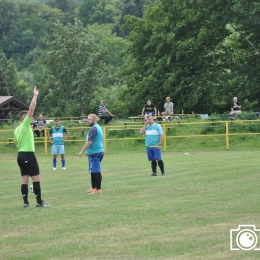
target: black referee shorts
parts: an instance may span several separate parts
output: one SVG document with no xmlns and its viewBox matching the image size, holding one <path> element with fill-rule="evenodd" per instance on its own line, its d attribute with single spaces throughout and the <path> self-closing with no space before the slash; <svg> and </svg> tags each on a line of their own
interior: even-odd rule
<svg viewBox="0 0 260 260">
<path fill-rule="evenodd" d="M 21 176 L 29 175 L 30 176 L 35 176 L 40 174 L 39 169 L 38 163 L 34 152 L 19 152 L 17 158 L 17 162 L 20 168 L 21 174 Z"/>
</svg>

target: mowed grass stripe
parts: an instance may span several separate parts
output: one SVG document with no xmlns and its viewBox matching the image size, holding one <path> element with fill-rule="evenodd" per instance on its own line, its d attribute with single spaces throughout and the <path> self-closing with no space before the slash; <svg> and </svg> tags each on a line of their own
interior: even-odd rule
<svg viewBox="0 0 260 260">
<path fill-rule="evenodd" d="M 19 170 L 15 160 L 15 156 L 1 160 L 0 206 L 1 234 L 0 242 L 1 248 L 0 259 L 142 259 L 259 259 L 259 252 L 229 251 L 229 230 L 241 224 L 254 224 L 260 228 L 259 213 L 259 186 L 260 182 L 258 167 L 259 152 L 247 152 L 221 152 L 191 153 L 187 156 L 183 153 L 163 153 L 167 176 L 151 177 L 150 165 L 144 153 L 129 155 L 107 155 L 102 163 L 103 185 L 102 183 L 103 195 L 89 195 L 85 192 L 90 186 L 90 177 L 87 171 L 87 159 L 74 156 L 67 156 L 67 170 L 52 171 L 52 156 L 38 156 L 42 177 L 43 198 L 53 206 L 50 208 L 36 208 L 33 193 L 29 194 L 32 207 L 23 210 L 20 192 L 20 179 Z"/>
</svg>

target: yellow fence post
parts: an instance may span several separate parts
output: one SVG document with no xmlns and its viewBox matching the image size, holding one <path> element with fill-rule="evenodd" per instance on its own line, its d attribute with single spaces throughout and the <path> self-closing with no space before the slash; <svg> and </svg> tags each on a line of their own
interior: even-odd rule
<svg viewBox="0 0 260 260">
<path fill-rule="evenodd" d="M 44 132 L 44 144 L 45 154 L 46 156 L 48 152 L 47 141 L 47 131 L 45 127 Z"/>
<path fill-rule="evenodd" d="M 229 134 L 228 121 L 226 121 L 226 149 L 229 150 Z"/>
<path fill-rule="evenodd" d="M 103 131 L 104 145 L 104 152 L 106 153 L 107 142 L 106 135 L 106 126 L 103 126 Z"/>
<path fill-rule="evenodd" d="M 164 151 L 168 150 L 167 149 L 166 144 L 167 135 L 166 137 L 166 128 L 164 123 L 163 125 L 164 138 L 163 142 L 164 146 Z"/>
</svg>

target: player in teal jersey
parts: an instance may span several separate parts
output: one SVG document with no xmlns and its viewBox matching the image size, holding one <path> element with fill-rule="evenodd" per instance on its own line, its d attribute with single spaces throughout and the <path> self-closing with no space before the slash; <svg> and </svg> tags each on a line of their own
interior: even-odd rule
<svg viewBox="0 0 260 260">
<path fill-rule="evenodd" d="M 60 120 L 57 118 L 54 119 L 55 126 L 52 126 L 51 129 L 48 134 L 48 138 L 51 144 L 54 144 L 52 145 L 53 163 L 53 170 L 56 170 L 57 155 L 59 154 L 61 155 L 62 169 L 65 170 L 66 170 L 65 163 L 65 158 L 64 154 L 65 154 L 64 142 L 68 139 L 70 135 L 69 131 L 62 125 L 60 125 Z M 64 139 L 63 134 L 66 133 L 66 137 Z M 51 138 L 51 133 L 53 137 L 53 141 Z"/>
<path fill-rule="evenodd" d="M 148 115 L 145 122 L 144 126 L 140 129 L 140 134 L 145 134 L 145 144 L 147 152 L 148 160 L 152 162 L 151 163 L 152 172 L 151 176 L 156 176 L 157 174 L 157 161 L 163 177 L 164 175 L 165 177 L 164 164 L 164 163 L 161 157 L 161 150 L 162 144 L 164 137 L 162 127 L 158 124 L 154 122 L 154 119 L 152 115 Z"/>
<path fill-rule="evenodd" d="M 86 142 L 85 144 L 79 153 L 80 158 L 85 150 L 88 157 L 89 169 L 91 176 L 91 182 L 92 188 L 87 192 L 90 194 L 98 194 L 102 193 L 101 186 L 102 177 L 101 172 L 101 162 L 104 156 L 103 133 L 102 129 L 97 123 L 98 117 L 94 114 L 90 114 L 87 119 L 87 123 L 91 127 L 87 135 Z"/>
</svg>

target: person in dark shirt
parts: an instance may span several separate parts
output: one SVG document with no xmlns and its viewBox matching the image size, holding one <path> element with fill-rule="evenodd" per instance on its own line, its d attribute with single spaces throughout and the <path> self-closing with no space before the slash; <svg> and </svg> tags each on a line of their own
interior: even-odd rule
<svg viewBox="0 0 260 260">
<path fill-rule="evenodd" d="M 238 100 L 237 97 L 234 97 L 233 99 L 233 103 L 231 105 L 231 110 L 230 115 L 235 115 L 242 112 L 241 109 L 242 108 L 241 104 Z"/>
<path fill-rule="evenodd" d="M 45 134 L 46 124 L 46 120 L 44 119 L 43 118 L 42 114 L 40 114 L 37 121 L 37 130 L 35 130 L 35 132 L 39 138 L 41 133 L 42 133 L 43 138 Z"/>
<path fill-rule="evenodd" d="M 112 120 L 113 116 L 110 112 L 105 106 L 105 102 L 103 99 L 101 102 L 101 105 L 99 106 L 98 115 L 100 119 L 104 119 L 105 120 L 104 123 L 107 124 Z"/>
<path fill-rule="evenodd" d="M 154 116 L 158 113 L 157 112 L 156 108 L 154 104 L 152 104 L 150 100 L 147 100 L 147 104 L 143 107 L 142 111 L 142 115 L 146 116 L 144 117 L 146 118 L 149 114 L 153 116 Z"/>
</svg>

